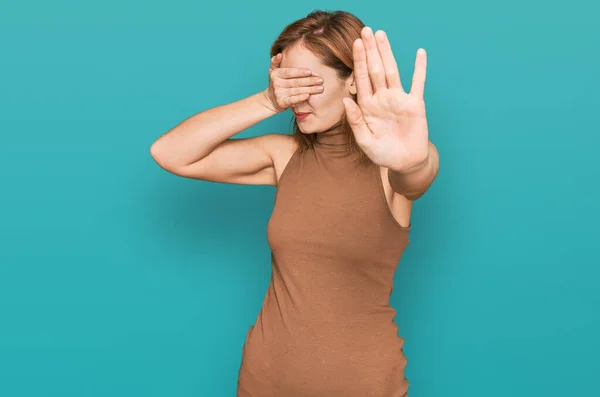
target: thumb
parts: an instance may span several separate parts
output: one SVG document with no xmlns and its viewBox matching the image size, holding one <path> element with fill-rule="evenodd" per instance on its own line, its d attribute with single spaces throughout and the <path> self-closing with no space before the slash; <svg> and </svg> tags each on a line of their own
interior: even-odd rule
<svg viewBox="0 0 600 397">
<path fill-rule="evenodd" d="M 282 59 L 282 55 L 283 54 L 279 53 L 277 54 L 271 58 L 270 68 L 268 69 L 272 70 L 278 68 L 279 68 Z"/>
<path fill-rule="evenodd" d="M 359 106 L 350 98 L 344 98 L 343 101 L 346 113 L 346 117 L 358 143 L 366 144 L 372 137 L 372 134 L 365 121 L 361 110 Z"/>
</svg>

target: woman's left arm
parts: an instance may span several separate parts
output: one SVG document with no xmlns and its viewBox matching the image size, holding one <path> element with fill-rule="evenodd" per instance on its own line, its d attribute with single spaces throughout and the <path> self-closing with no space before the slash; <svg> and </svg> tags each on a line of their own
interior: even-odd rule
<svg viewBox="0 0 600 397">
<path fill-rule="evenodd" d="M 430 187 L 437 175 L 439 168 L 439 154 L 434 144 L 430 140 L 428 143 L 428 154 L 425 160 L 420 164 L 407 170 L 398 171 L 388 168 L 388 180 L 394 192 L 402 195 L 410 200 L 415 200 L 421 197 Z"/>
<path fill-rule="evenodd" d="M 353 43 L 354 78 L 356 87 L 356 102 L 350 98 L 343 98 L 347 118 L 358 144 L 369 158 L 376 164 L 388 169 L 388 179 L 393 190 L 411 200 L 421 197 L 428 189 L 436 177 L 439 169 L 439 154 L 434 144 L 429 141 L 428 126 L 424 97 L 427 63 L 427 54 L 422 48 L 417 51 L 411 89 L 409 93 L 405 92 L 401 82 L 399 70 L 387 36 L 384 31 L 378 31 L 375 35 L 370 27 L 364 27 L 361 32 L 361 37 Z"/>
</svg>

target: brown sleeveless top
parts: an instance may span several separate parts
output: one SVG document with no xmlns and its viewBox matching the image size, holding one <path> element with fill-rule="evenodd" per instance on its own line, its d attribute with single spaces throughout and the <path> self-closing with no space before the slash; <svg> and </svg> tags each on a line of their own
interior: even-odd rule
<svg viewBox="0 0 600 397">
<path fill-rule="evenodd" d="M 409 227 L 404 227 L 396 222 L 387 203 L 378 166 L 372 163 L 359 165 L 354 154 L 346 152 L 341 133 L 319 133 L 317 141 L 313 146 L 294 153 L 282 174 L 276 192 L 274 210 L 268 223 L 267 236 L 272 253 L 272 278 L 255 324 L 249 329 L 243 349 L 237 389 L 237 397 L 407 397 L 408 382 L 403 373 L 407 362 L 402 350 L 404 339 L 398 336 L 398 327 L 394 320 L 396 313 L 389 303 L 396 268 L 408 241 Z"/>
</svg>

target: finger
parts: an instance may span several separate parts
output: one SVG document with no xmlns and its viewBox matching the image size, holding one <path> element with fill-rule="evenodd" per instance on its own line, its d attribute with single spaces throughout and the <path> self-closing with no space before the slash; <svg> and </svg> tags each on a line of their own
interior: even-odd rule
<svg viewBox="0 0 600 397">
<path fill-rule="evenodd" d="M 371 80 L 373 88 L 375 92 L 379 89 L 387 88 L 387 85 L 383 67 L 383 63 L 380 56 L 375 40 L 372 29 L 369 27 L 365 27 L 361 32 L 366 52 L 368 71 L 369 76 Z"/>
<path fill-rule="evenodd" d="M 392 51 L 390 43 L 385 32 L 381 30 L 375 34 L 377 45 L 383 64 L 387 84 L 389 88 L 398 88 L 403 89 L 402 86 L 398 66 Z"/>
<path fill-rule="evenodd" d="M 320 77 L 302 77 L 304 78 L 285 79 L 281 79 L 280 83 L 282 87 L 291 87 L 310 86 L 319 85 L 323 83 L 323 79 Z"/>
<path fill-rule="evenodd" d="M 373 93 L 368 71 L 366 56 L 364 45 L 361 39 L 356 39 L 353 44 L 354 77 L 356 85 L 358 102 L 360 103 L 364 100 L 372 95 Z"/>
<path fill-rule="evenodd" d="M 276 76 L 282 79 L 288 79 L 302 77 L 307 77 L 312 75 L 312 70 L 305 68 L 279 68 L 275 70 Z"/>
<path fill-rule="evenodd" d="M 350 98 L 344 98 L 343 101 L 346 113 L 346 117 L 356 139 L 357 143 L 365 145 L 372 139 L 372 134 L 365 121 L 362 112 L 357 104 Z"/>
<path fill-rule="evenodd" d="M 415 63 L 415 71 L 414 69 L 413 77 L 410 94 L 418 97 L 422 99 L 424 95 L 424 89 L 426 77 L 427 60 L 427 56 L 426 51 L 421 47 L 417 52 Z"/>
<path fill-rule="evenodd" d="M 303 102 L 309 99 L 310 95 L 311 94 L 305 93 L 302 94 L 289 96 L 285 98 L 284 97 L 283 103 L 284 101 L 285 106 L 289 107 L 298 103 Z"/>
<path fill-rule="evenodd" d="M 268 69 L 273 70 L 279 67 L 282 59 L 282 55 L 283 54 L 279 53 L 277 54 L 271 58 L 270 68 Z"/>
<path fill-rule="evenodd" d="M 316 86 L 300 87 L 296 87 L 288 89 L 285 91 L 287 95 L 285 96 L 293 96 L 303 94 L 318 94 L 322 92 L 324 88 L 323 87 L 323 86 L 318 85 Z"/>
</svg>

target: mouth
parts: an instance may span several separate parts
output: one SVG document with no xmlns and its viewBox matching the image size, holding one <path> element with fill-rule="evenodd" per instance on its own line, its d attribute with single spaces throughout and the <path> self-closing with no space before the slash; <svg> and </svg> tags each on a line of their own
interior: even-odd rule
<svg viewBox="0 0 600 397">
<path fill-rule="evenodd" d="M 309 116 L 312 113 L 308 112 L 294 112 L 295 115 L 297 120 L 302 120 Z"/>
</svg>

